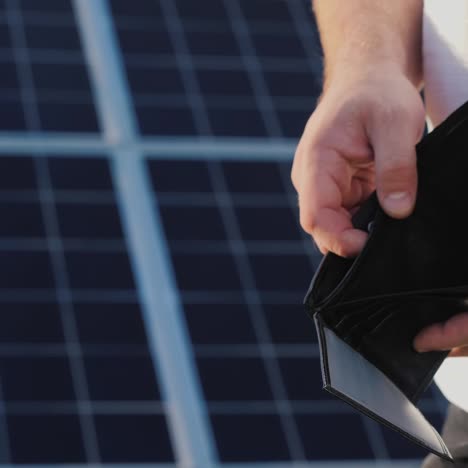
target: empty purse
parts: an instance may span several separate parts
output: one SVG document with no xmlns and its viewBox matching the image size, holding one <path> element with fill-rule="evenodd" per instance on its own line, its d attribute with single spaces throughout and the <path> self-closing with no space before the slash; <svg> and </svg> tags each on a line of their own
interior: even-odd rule
<svg viewBox="0 0 468 468">
<path fill-rule="evenodd" d="M 415 405 L 449 352 L 417 353 L 411 345 L 418 331 L 431 324 L 444 321 L 456 314 L 468 310 L 468 103 L 460 107 L 416 145 L 418 178 L 417 197 L 414 212 L 406 219 L 394 219 L 385 214 L 379 204 L 375 193 L 364 203 L 353 217 L 353 226 L 370 232 L 366 244 L 356 258 L 343 258 L 329 252 L 322 260 L 314 276 L 305 300 L 308 312 L 314 319 L 319 338 L 324 388 L 365 414 L 386 425 L 443 458 L 453 460 L 441 437 Z"/>
</svg>

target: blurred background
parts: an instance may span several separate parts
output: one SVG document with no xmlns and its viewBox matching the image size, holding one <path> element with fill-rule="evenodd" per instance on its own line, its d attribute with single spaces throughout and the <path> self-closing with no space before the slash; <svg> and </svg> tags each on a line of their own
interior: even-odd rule
<svg viewBox="0 0 468 468">
<path fill-rule="evenodd" d="M 314 20 L 308 0 L 0 0 L 0 464 L 114 464 L 193 467 L 416 467 L 425 452 L 377 425 L 322 391 L 316 332 L 301 303 L 320 257 L 309 238 L 301 232 L 297 219 L 297 201 L 289 177 L 294 148 L 321 89 L 322 57 Z M 446 404 L 434 388 L 420 402 L 425 414 L 439 429 Z"/>
</svg>

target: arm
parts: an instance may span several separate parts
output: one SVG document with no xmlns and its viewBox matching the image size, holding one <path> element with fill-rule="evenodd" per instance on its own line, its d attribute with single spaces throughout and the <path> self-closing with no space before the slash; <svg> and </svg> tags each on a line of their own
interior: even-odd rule
<svg viewBox="0 0 468 468">
<path fill-rule="evenodd" d="M 382 0 L 314 0 L 313 6 L 316 17 L 325 58 L 325 89 L 337 66 L 339 74 L 341 66 L 355 67 L 357 63 L 371 67 L 380 62 L 391 62 L 403 72 L 417 88 L 422 89 L 422 61 L 421 52 L 422 30 L 422 16 L 423 0 L 394 0 L 390 1 Z"/>
<path fill-rule="evenodd" d="M 324 52 L 324 88 L 317 107 L 309 121 L 297 149 L 292 174 L 293 182 L 298 192 L 302 227 L 313 236 L 323 254 L 329 250 L 342 255 L 355 255 L 365 242 L 366 234 L 351 227 L 350 214 L 376 188 L 382 206 L 390 216 L 403 217 L 411 212 L 415 197 L 417 180 L 414 146 L 422 135 L 425 113 L 418 91 L 422 86 L 421 56 L 422 0 L 315 0 L 314 7 Z M 445 323 L 432 325 L 421 332 L 414 340 L 415 350 L 424 351 L 439 349 L 451 350 L 451 356 L 468 356 L 468 313 L 456 315 Z M 396 196 L 389 202 L 387 196 L 392 193 L 406 193 L 407 197 Z"/>
<path fill-rule="evenodd" d="M 317 105 L 305 128 L 297 149 L 292 171 L 292 180 L 299 196 L 301 226 L 312 236 L 322 253 L 331 251 L 343 256 L 355 255 L 362 247 L 367 237 L 365 232 L 352 228 L 350 217 L 375 188 L 382 207 L 389 215 L 400 218 L 409 215 L 414 206 L 417 182 L 415 145 L 420 139 L 424 130 L 425 112 L 418 90 L 421 85 L 421 70 L 422 0 L 315 0 L 314 7 L 324 52 L 324 88 Z"/>
</svg>

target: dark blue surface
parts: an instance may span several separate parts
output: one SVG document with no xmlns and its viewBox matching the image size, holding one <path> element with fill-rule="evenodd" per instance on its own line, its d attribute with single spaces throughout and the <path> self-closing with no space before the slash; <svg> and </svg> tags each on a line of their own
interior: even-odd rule
<svg viewBox="0 0 468 468">
<path fill-rule="evenodd" d="M 99 129 L 88 73 L 72 8 L 71 2 L 67 0 L 37 2 L 14 0 L 0 4 L 0 89 L 0 131 L 11 130 L 82 132 L 96 133 Z"/>
<path fill-rule="evenodd" d="M 11 459 L 14 463 L 58 463 L 166 461 L 173 460 L 159 388 L 147 340 L 123 233 L 108 160 L 102 157 L 76 158 L 17 157 L 0 157 L 0 355 L 1 401 L 5 409 L 5 419 Z M 96 459 L 88 454 L 83 441 L 90 438 L 96 441 Z M 143 416 L 139 404 L 147 405 Z M 83 418 L 88 420 L 88 426 L 83 426 Z"/>
<path fill-rule="evenodd" d="M 321 70 L 320 45 L 307 3 L 302 0 L 285 1 L 279 0 L 236 0 L 225 3 L 221 0 L 198 2 L 188 0 L 150 5 L 144 2 L 131 12 L 121 1 L 110 1 L 116 22 L 116 31 L 123 53 L 126 71 L 142 135 L 211 135 L 223 137 L 298 137 L 313 108 L 313 102 L 320 91 Z M 294 123 L 289 124 L 288 111 Z M 299 99 L 288 101 L 291 96 Z"/>
</svg>

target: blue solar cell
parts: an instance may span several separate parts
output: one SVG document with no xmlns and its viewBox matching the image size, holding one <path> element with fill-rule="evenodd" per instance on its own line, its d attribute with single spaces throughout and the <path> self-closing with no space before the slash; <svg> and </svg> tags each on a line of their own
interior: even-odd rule
<svg viewBox="0 0 468 468">
<path fill-rule="evenodd" d="M 123 239 L 123 235 L 118 210 L 116 204 L 111 204 L 101 205 L 89 203 L 85 204 L 58 202 L 56 205 L 58 222 L 61 236 L 67 238 L 104 239 Z"/>
<path fill-rule="evenodd" d="M 282 21 L 290 21 L 291 19 L 287 4 L 289 2 L 282 0 L 251 0 L 249 1 L 240 1 L 240 3 L 244 16 L 249 19 Z M 292 2 L 302 1 L 300 0 L 292 0 Z"/>
<path fill-rule="evenodd" d="M 201 90 L 206 96 L 216 96 L 220 95 L 225 96 L 253 96 L 253 92 L 249 78 L 246 72 L 239 70 L 197 70 L 197 76 Z"/>
<path fill-rule="evenodd" d="M 269 384 L 264 364 L 260 358 L 251 358 L 237 357 L 233 356 L 223 357 L 198 358 L 197 363 L 201 381 L 206 399 L 210 401 L 268 401 L 273 399 L 271 388 Z"/>
<path fill-rule="evenodd" d="M 0 237 L 17 237 L 21 238 L 28 237 L 44 237 L 45 234 L 41 209 L 39 203 L 25 203 L 8 201 L 10 202 L 0 202 Z"/>
<path fill-rule="evenodd" d="M 321 377 L 321 365 L 318 357 L 314 358 L 305 356 L 301 357 L 280 358 L 279 363 L 287 393 L 290 400 L 331 400 L 336 401 L 334 396 L 322 389 L 323 385 Z"/>
<path fill-rule="evenodd" d="M 150 17 L 157 17 L 161 15 L 161 12 L 159 2 L 152 0 L 138 0 L 138 2 L 130 2 L 127 0 L 110 0 L 109 3 L 111 7 L 113 12 L 116 16 L 120 16 L 124 18 L 135 16 L 140 16 L 145 18 Z"/>
<path fill-rule="evenodd" d="M 145 135 L 165 135 L 169 136 L 186 135 L 191 135 L 196 133 L 196 126 L 192 112 L 187 103 L 187 107 L 175 107 L 164 105 L 153 106 L 141 105 L 137 106 L 136 111 L 141 133 Z"/>
<path fill-rule="evenodd" d="M 7 101 L 3 100 L 0 100 L 0 127 L 2 131 L 19 130 L 26 130 L 26 125 L 24 113 L 22 106 L 22 102 L 19 97 L 12 96 L 12 99 Z"/>
<path fill-rule="evenodd" d="M 224 345 L 235 344 L 252 344 L 257 342 L 248 308 L 245 304 L 227 304 L 219 303 L 217 304 L 184 304 L 185 315 L 192 341 L 195 345 L 214 344 Z"/>
<path fill-rule="evenodd" d="M 72 6 L 70 0 L 42 0 L 39 7 L 37 0 L 19 0 L 19 4 L 22 10 L 26 12 L 30 11 L 43 12 L 59 12 L 63 13 L 72 12 Z"/>
<path fill-rule="evenodd" d="M 68 361 L 65 357 L 43 356 L 34 355 L 32 356 L 2 356 L 0 359 L 0 370 L 2 381 L 3 396 L 7 402 L 16 401 L 75 401 L 75 395 Z"/>
<path fill-rule="evenodd" d="M 251 35 L 257 54 L 264 58 L 268 57 L 301 58 L 307 61 L 307 56 L 302 42 L 300 37 L 294 34 L 294 29 L 284 28 L 276 33 L 256 33 L 254 30 Z"/>
<path fill-rule="evenodd" d="M 344 414 L 337 413 L 332 417 L 328 414 L 300 414 L 296 415 L 296 419 L 306 455 L 309 460 L 356 460 L 373 459 L 374 455 L 369 444 L 368 438 L 362 422 L 362 416 L 356 413 Z"/>
<path fill-rule="evenodd" d="M 0 159 L 0 191 L 9 190 L 35 190 L 37 187 L 36 177 L 33 159 L 29 157 L 20 157 L 3 155 Z"/>
<path fill-rule="evenodd" d="M 127 254 L 122 252 L 100 252 L 74 251 L 65 253 L 66 262 L 71 288 L 76 289 L 134 289 L 134 285 L 132 272 Z"/>
<path fill-rule="evenodd" d="M 177 8 L 178 12 L 182 17 L 194 19 L 224 19 L 227 15 L 222 1 L 216 0 L 206 0 L 197 3 L 190 0 L 179 0 L 177 3 Z"/>
<path fill-rule="evenodd" d="M 306 124 L 313 111 L 315 107 L 313 103 L 313 98 L 318 98 L 318 94 L 317 96 L 310 95 L 311 101 L 310 107 L 303 110 L 294 110 L 277 108 L 277 114 L 280 121 L 281 126 L 284 136 L 290 138 L 295 138 L 299 139 L 303 132 Z"/>
<path fill-rule="evenodd" d="M 231 192 L 238 193 L 276 193 L 283 194 L 285 190 L 281 176 L 278 164 L 270 162 L 250 162 L 230 161 L 222 163 L 228 188 Z"/>
<path fill-rule="evenodd" d="M 209 118 L 213 133 L 216 136 L 249 137 L 263 137 L 267 136 L 267 131 L 261 113 L 254 107 L 247 109 L 221 108 L 213 106 L 208 108 Z"/>
<path fill-rule="evenodd" d="M 158 192 L 167 193 L 165 192 L 184 193 L 198 192 L 205 193 L 213 191 L 209 170 L 206 162 L 202 161 L 184 160 L 148 160 L 148 166 L 154 189 Z"/>
<path fill-rule="evenodd" d="M 298 303 L 290 304 L 263 304 L 263 308 L 273 342 L 280 344 L 295 344 L 306 343 L 308 344 L 316 342 L 316 336 L 315 327 L 313 323 L 306 313 L 305 308 L 301 303 L 298 296 Z"/>
<path fill-rule="evenodd" d="M 127 74 L 130 86 L 133 93 L 159 94 L 163 95 L 170 94 L 178 94 L 185 95 L 181 74 L 177 69 L 169 69 L 157 68 L 149 66 L 141 67 L 136 67 L 127 67 Z"/>
<path fill-rule="evenodd" d="M 151 29 L 145 28 L 133 29 L 119 27 L 117 30 L 120 43 L 122 49 L 125 54 L 133 53 L 158 54 L 167 54 L 169 55 L 174 53 L 168 32 L 166 30 L 153 28 Z"/>
<path fill-rule="evenodd" d="M 181 254 L 173 254 L 172 259 L 179 288 L 183 290 L 240 290 L 240 280 L 233 258 L 228 255 L 200 254 L 183 255 Z"/>
<path fill-rule="evenodd" d="M 28 25 L 25 29 L 25 34 L 27 45 L 31 50 L 44 49 L 57 49 L 71 51 L 81 51 L 81 42 L 76 28 L 64 25 L 48 24 L 47 26 L 43 25 Z"/>
<path fill-rule="evenodd" d="M 26 289 L 53 289 L 54 284 L 50 259 L 48 253 L 33 251 L 23 250 L 21 251 L 0 251 L 0 289 L 15 289 L 19 288 Z"/>
<path fill-rule="evenodd" d="M 1 75 L 0 82 L 0 88 L 3 89 L 18 88 L 19 84 L 16 65 L 12 62 L 4 62 L 0 64 L 0 71 Z"/>
<path fill-rule="evenodd" d="M 10 31 L 8 25 L 4 24 L 0 24 L 0 48 L 10 49 L 12 47 Z M 1 4 L 0 3 L 0 8 L 2 8 Z"/>
<path fill-rule="evenodd" d="M 84 91 L 90 95 L 91 91 L 90 84 L 86 68 L 81 64 L 53 64 L 33 63 L 31 66 L 35 87 L 39 90 L 49 90 L 54 92 L 69 91 Z"/>
<path fill-rule="evenodd" d="M 12 461 L 19 464 L 34 463 L 42 464 L 47 463 L 84 463 L 86 459 L 78 416 L 71 414 L 34 414 L 30 415 L 18 414 L 7 414 L 7 420 Z"/>
<path fill-rule="evenodd" d="M 112 356 L 85 356 L 84 361 L 90 398 L 95 401 L 122 401 L 129 400 L 133 401 L 150 400 L 160 400 L 159 391 L 156 383 L 153 364 L 148 356 L 127 356 L 123 354 L 119 354 Z"/>
<path fill-rule="evenodd" d="M 48 343 L 63 343 L 64 339 L 60 312 L 56 303 L 2 303 L 0 305 L 0 343 L 33 344 Z"/>
<path fill-rule="evenodd" d="M 190 51 L 193 55 L 202 56 L 232 56 L 236 57 L 241 54 L 238 43 L 231 29 L 213 32 L 200 30 L 186 30 L 185 33 Z"/>
<path fill-rule="evenodd" d="M 187 241 L 194 240 L 222 240 L 226 239 L 226 235 L 219 210 L 215 207 L 168 206 L 160 206 L 160 211 L 163 220 L 166 237 L 171 240 L 183 240 Z"/>
<path fill-rule="evenodd" d="M 173 453 L 165 420 L 163 416 L 147 414 L 141 415 L 109 415 L 103 414 L 94 416 L 101 459 L 105 463 L 122 463 L 169 462 L 174 460 Z"/>
<path fill-rule="evenodd" d="M 269 91 L 272 96 L 301 97 L 304 99 L 304 95 L 308 99 L 319 94 L 322 88 L 316 75 L 310 72 L 302 71 L 294 71 L 290 70 L 286 71 L 278 71 L 264 70 L 264 74 Z"/>
<path fill-rule="evenodd" d="M 113 189 L 112 179 L 108 162 L 105 158 L 82 158 L 76 157 L 74 158 L 48 158 L 48 164 L 52 185 L 54 189 L 61 190 L 104 190 L 109 191 Z"/>
<path fill-rule="evenodd" d="M 273 255 L 275 254 L 263 255 L 258 254 L 254 255 L 250 255 L 250 262 L 255 278 L 257 288 L 261 290 L 268 291 L 286 290 L 295 291 L 306 291 L 311 277 L 312 277 L 313 271 L 309 258 L 305 255 Z"/>
<path fill-rule="evenodd" d="M 84 303 L 74 304 L 75 317 L 80 340 L 84 346 L 89 345 L 111 344 L 118 345 L 138 345 L 147 346 L 147 341 L 146 334 L 140 311 L 139 305 L 135 303 L 106 303 Z"/>
<path fill-rule="evenodd" d="M 247 207 L 241 206 L 237 206 L 235 210 L 243 238 L 246 240 L 261 241 L 259 240 L 270 241 L 300 241 L 302 238 L 300 228 L 290 207 L 272 207 L 256 206 L 253 205 Z"/>
<path fill-rule="evenodd" d="M 290 455 L 282 428 L 280 419 L 277 415 L 269 414 L 235 414 L 230 415 L 214 414 L 211 418 L 219 454 L 222 462 L 253 462 L 290 460 Z"/>
<path fill-rule="evenodd" d="M 45 97 L 42 104 L 40 101 L 38 110 L 40 118 L 41 129 L 45 131 L 78 132 L 98 132 L 99 126 L 94 107 L 91 100 L 83 99 L 81 103 L 75 102 L 49 102 Z"/>
</svg>

